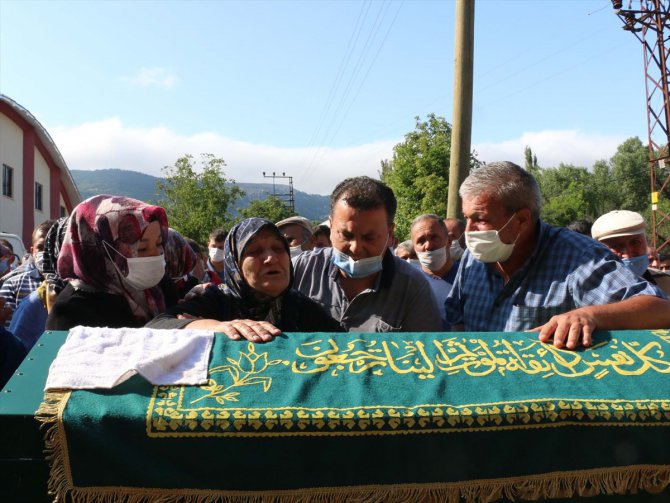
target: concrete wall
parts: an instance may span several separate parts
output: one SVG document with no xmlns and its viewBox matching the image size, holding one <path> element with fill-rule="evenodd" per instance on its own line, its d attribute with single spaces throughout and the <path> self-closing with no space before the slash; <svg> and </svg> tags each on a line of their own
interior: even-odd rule
<svg viewBox="0 0 670 503">
<path fill-rule="evenodd" d="M 0 231 L 21 235 L 23 226 L 23 201 L 22 197 L 23 177 L 23 132 L 15 123 L 0 112 L 0 185 L 2 181 L 2 163 L 14 168 L 14 177 L 13 198 L 3 196 L 0 186 Z"/>
</svg>

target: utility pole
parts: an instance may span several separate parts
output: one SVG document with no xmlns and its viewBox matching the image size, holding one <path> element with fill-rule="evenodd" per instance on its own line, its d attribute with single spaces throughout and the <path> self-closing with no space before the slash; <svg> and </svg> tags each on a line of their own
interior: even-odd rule
<svg viewBox="0 0 670 503">
<path fill-rule="evenodd" d="M 447 218 L 456 218 L 460 216 L 460 201 L 458 193 L 461 184 L 468 174 L 470 163 L 472 116 L 474 33 L 474 22 L 475 0 L 456 0 L 455 36 L 455 54 L 453 104 L 449 182 L 447 208 Z"/>
<path fill-rule="evenodd" d="M 669 77 L 668 73 L 669 53 L 665 41 L 665 35 L 670 36 L 670 2 L 666 0 L 638 0 L 639 9 L 630 9 L 634 1 L 628 0 L 628 9 L 623 9 L 623 0 L 611 0 L 617 16 L 624 22 L 623 29 L 632 32 L 643 45 L 648 125 L 648 145 L 651 186 L 652 232 L 653 245 L 659 252 L 670 243 L 670 217 L 667 203 L 662 209 L 659 204 L 664 201 L 670 201 L 670 193 L 668 185 L 670 181 L 670 103 L 668 87 Z"/>
<path fill-rule="evenodd" d="M 263 178 L 272 178 L 273 190 L 273 197 L 277 198 L 277 197 L 281 198 L 288 207 L 293 215 L 295 212 L 295 207 L 294 192 L 293 187 L 292 176 L 286 176 L 284 171 L 281 175 L 277 175 L 273 171 L 271 175 L 267 175 L 263 171 Z M 276 191 L 275 178 L 284 179 L 288 179 L 289 187 L 289 192 L 286 194 L 277 194 Z"/>
</svg>

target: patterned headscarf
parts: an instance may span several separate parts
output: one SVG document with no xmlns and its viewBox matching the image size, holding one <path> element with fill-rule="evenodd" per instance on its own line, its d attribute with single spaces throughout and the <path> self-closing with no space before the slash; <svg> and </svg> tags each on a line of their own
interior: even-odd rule
<svg viewBox="0 0 670 503">
<path fill-rule="evenodd" d="M 164 251 L 166 263 L 166 271 L 169 277 L 173 279 L 180 278 L 190 273 L 196 265 L 196 257 L 191 247 L 182 235 L 174 229 L 169 228 L 167 240 L 164 245 Z"/>
<path fill-rule="evenodd" d="M 274 321 L 278 321 L 281 304 L 281 296 L 273 298 L 250 287 L 244 278 L 241 269 L 241 258 L 249 241 L 264 228 L 276 234 L 284 246 L 290 258 L 290 250 L 287 241 L 274 223 L 262 218 L 248 218 L 235 225 L 228 234 L 224 244 L 224 262 L 223 281 L 219 288 L 235 297 L 239 303 L 239 316 L 257 320 L 265 319 L 270 315 Z M 285 291 L 289 290 L 293 283 L 293 268 L 289 259 L 290 275 L 289 285 Z"/>
<path fill-rule="evenodd" d="M 57 261 L 57 269 L 62 279 L 72 282 L 73 286 L 86 290 L 101 291 L 124 296 L 136 318 L 147 321 L 165 309 L 163 296 L 159 286 L 142 291 L 132 289 L 122 280 L 117 269 L 124 275 L 128 273 L 126 257 L 136 257 L 140 239 L 147 226 L 154 221 L 159 221 L 163 242 L 167 240 L 167 218 L 163 208 L 122 196 L 98 195 L 90 198 L 77 205 L 70 216 L 64 239 Z"/>
<path fill-rule="evenodd" d="M 45 237 L 43 271 L 43 276 L 48 279 L 52 276 L 57 276 L 57 261 L 61 246 L 62 246 L 69 217 L 62 217 L 53 224 L 49 229 Z"/>
</svg>

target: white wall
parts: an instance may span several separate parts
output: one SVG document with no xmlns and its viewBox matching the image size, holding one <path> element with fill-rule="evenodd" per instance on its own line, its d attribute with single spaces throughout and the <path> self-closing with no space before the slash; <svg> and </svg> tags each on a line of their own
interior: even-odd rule
<svg viewBox="0 0 670 503">
<path fill-rule="evenodd" d="M 23 176 L 23 131 L 10 119 L 0 112 L 0 231 L 22 235 L 23 219 L 23 202 L 22 198 Z M 1 187 L 2 177 L 2 163 L 14 168 L 14 178 L 13 197 L 9 198 L 2 195 Z"/>
<path fill-rule="evenodd" d="M 34 218 L 34 223 L 33 228 L 46 220 L 50 219 L 50 196 L 49 191 L 50 183 L 49 168 L 47 163 L 37 148 L 35 148 L 34 159 L 35 157 L 35 182 L 42 184 L 42 211 L 35 209 Z M 33 189 L 33 199 L 32 204 L 34 208 L 34 186 Z"/>
</svg>

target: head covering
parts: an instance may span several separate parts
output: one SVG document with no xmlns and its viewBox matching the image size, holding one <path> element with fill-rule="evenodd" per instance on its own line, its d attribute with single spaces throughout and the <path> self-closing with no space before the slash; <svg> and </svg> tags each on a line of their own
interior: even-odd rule
<svg viewBox="0 0 670 503">
<path fill-rule="evenodd" d="M 168 228 L 167 239 L 164 245 L 164 250 L 166 265 L 166 272 L 170 278 L 180 278 L 190 273 L 195 266 L 196 262 L 195 253 L 184 237 L 178 232 L 172 228 Z"/>
<path fill-rule="evenodd" d="M 69 217 L 62 217 L 55 222 L 48 230 L 45 238 L 43 270 L 43 275 L 47 280 L 51 276 L 57 276 L 57 261 L 61 246 L 62 246 Z"/>
<path fill-rule="evenodd" d="M 40 298 L 46 307 L 47 286 L 52 286 L 54 294 L 60 293 L 65 286 L 64 282 L 60 277 L 57 271 L 57 260 L 64 239 L 69 217 L 62 217 L 55 221 L 48 230 L 45 237 L 42 271 L 44 281 L 37 290 Z"/>
<path fill-rule="evenodd" d="M 593 224 L 591 230 L 591 234 L 593 238 L 600 241 L 611 238 L 644 234 L 646 230 L 644 218 L 638 213 L 626 210 L 614 210 L 599 217 Z"/>
<path fill-rule="evenodd" d="M 125 275 L 128 271 L 126 257 L 136 257 L 139 241 L 144 231 L 149 224 L 155 221 L 159 222 L 163 243 L 167 241 L 167 218 L 163 208 L 122 196 L 98 195 L 85 200 L 75 207 L 69 219 L 64 238 L 57 260 L 57 270 L 62 279 L 72 282 L 73 286 L 86 290 L 101 291 L 124 296 L 136 318 L 148 320 L 164 310 L 164 301 L 160 288 L 156 287 L 142 291 L 130 288 L 120 277 L 119 271 Z"/>
<path fill-rule="evenodd" d="M 300 216 L 293 216 L 282 220 L 276 223 L 276 226 L 279 228 L 289 225 L 297 225 L 306 230 L 309 235 L 313 235 L 313 227 L 311 223 L 307 218 Z"/>
<path fill-rule="evenodd" d="M 239 311 L 238 316 L 257 320 L 266 319 L 270 314 L 276 322 L 280 321 L 278 317 L 281 310 L 281 296 L 273 298 L 250 287 L 244 278 L 241 269 L 241 260 L 248 242 L 262 230 L 266 229 L 275 233 L 285 247 L 288 256 L 290 256 L 289 245 L 275 224 L 266 219 L 258 218 L 248 218 L 235 225 L 228 234 L 224 244 L 224 262 L 223 281 L 219 288 L 236 298 L 239 304 Z M 289 285 L 285 291 L 291 288 L 293 281 L 293 268 L 289 259 L 290 275 Z"/>
</svg>

